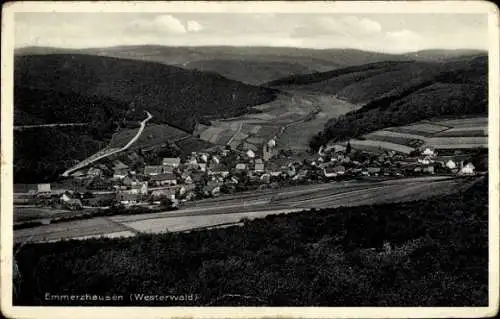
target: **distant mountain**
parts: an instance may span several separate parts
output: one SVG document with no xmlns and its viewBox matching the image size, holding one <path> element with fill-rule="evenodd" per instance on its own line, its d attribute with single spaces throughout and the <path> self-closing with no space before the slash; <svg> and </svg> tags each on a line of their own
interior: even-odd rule
<svg viewBox="0 0 500 319">
<path fill-rule="evenodd" d="M 349 66 L 391 60 L 409 60 L 410 58 L 404 56 L 351 49 L 326 49 L 322 50 L 314 49 L 282 47 L 241 47 L 221 46 L 175 47 L 148 45 L 141 46 L 121 46 L 106 48 L 96 48 L 75 50 L 71 49 L 43 48 L 31 47 L 16 50 L 17 55 L 78 53 L 157 62 L 192 69 L 216 72 L 228 78 L 251 84 L 260 84 L 294 74 L 305 74 L 313 72 L 321 72 Z"/>
<path fill-rule="evenodd" d="M 358 137 L 369 132 L 386 127 L 403 125 L 427 118 L 442 115 L 487 114 L 487 81 L 488 63 L 486 55 L 437 63 L 429 62 L 389 62 L 339 70 L 335 72 L 314 74 L 306 77 L 289 78 L 271 83 L 273 87 L 285 90 L 298 90 L 334 94 L 349 101 L 365 104 L 362 108 L 339 118 L 330 120 L 325 126 L 324 130 L 312 140 L 310 146 L 315 149 L 329 141 L 340 141 L 354 137 Z"/>
<path fill-rule="evenodd" d="M 471 49 L 444 50 L 437 49 L 430 50 L 423 50 L 404 54 L 406 57 L 417 60 L 424 61 L 447 61 L 455 59 L 467 58 L 473 56 L 487 55 L 487 51 L 483 50 Z"/>
<path fill-rule="evenodd" d="M 41 90 L 49 90 L 65 94 L 76 94 L 84 96 L 110 99 L 127 106 L 128 111 L 137 113 L 139 118 L 145 117 L 143 110 L 149 110 L 154 116 L 154 120 L 164 122 L 191 132 L 197 120 L 205 118 L 220 118 L 237 116 L 245 113 L 253 106 L 271 101 L 275 98 L 276 90 L 248 85 L 228 79 L 216 74 L 197 71 L 156 63 L 78 54 L 51 54 L 49 55 L 24 55 L 15 57 L 15 84 L 19 87 Z M 66 105 L 70 110 L 73 105 Z"/>
</svg>

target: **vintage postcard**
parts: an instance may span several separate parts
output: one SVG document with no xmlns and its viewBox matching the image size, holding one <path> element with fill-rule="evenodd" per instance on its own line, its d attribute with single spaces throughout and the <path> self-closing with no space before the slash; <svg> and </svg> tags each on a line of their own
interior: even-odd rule
<svg viewBox="0 0 500 319">
<path fill-rule="evenodd" d="M 499 8 L 485 1 L 360 2 L 39 2 L 9 2 L 2 9 L 1 208 L 1 312 L 7 318 L 235 318 L 488 317 L 497 314 L 499 301 Z"/>
</svg>

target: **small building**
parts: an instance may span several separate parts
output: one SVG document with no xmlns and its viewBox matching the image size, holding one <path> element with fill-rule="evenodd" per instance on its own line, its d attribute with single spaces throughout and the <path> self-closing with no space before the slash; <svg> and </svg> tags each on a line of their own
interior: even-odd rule
<svg viewBox="0 0 500 319">
<path fill-rule="evenodd" d="M 177 180 L 174 174 L 170 173 L 160 173 L 162 174 L 153 175 L 150 180 L 150 182 L 154 185 L 158 186 L 171 185 L 175 185 L 177 184 Z"/>
<path fill-rule="evenodd" d="M 207 170 L 207 164 L 205 163 L 199 163 L 198 166 L 200 171 L 202 172 L 206 172 Z"/>
<path fill-rule="evenodd" d="M 38 184 L 37 187 L 37 192 L 38 194 L 51 193 L 51 184 L 49 183 L 44 183 L 42 184 Z"/>
<path fill-rule="evenodd" d="M 425 173 L 430 174 L 434 174 L 435 172 L 435 170 L 434 166 L 430 165 L 426 166 L 423 166 L 422 168 L 422 172 Z"/>
<path fill-rule="evenodd" d="M 266 184 L 270 183 L 270 181 L 271 175 L 266 173 L 267 174 L 263 174 L 260 178 L 261 182 L 266 183 Z"/>
<path fill-rule="evenodd" d="M 213 180 L 212 181 L 208 181 L 204 188 L 203 189 L 204 194 L 207 196 L 218 196 L 220 193 L 220 186 L 218 182 Z"/>
<path fill-rule="evenodd" d="M 174 158 L 163 158 L 162 162 L 162 166 L 165 166 L 174 168 L 179 167 L 180 163 L 180 158 L 176 157 Z"/>
<path fill-rule="evenodd" d="M 448 169 L 453 170 L 457 168 L 457 166 L 455 162 L 451 159 L 449 159 L 445 164 L 445 165 Z"/>
<path fill-rule="evenodd" d="M 158 190 L 154 190 L 151 192 L 151 196 L 154 198 L 166 198 L 164 197 L 172 198 L 172 196 L 176 197 L 175 196 L 177 192 L 177 188 L 166 188 Z"/>
<path fill-rule="evenodd" d="M 148 183 L 146 182 L 140 182 L 136 184 L 131 186 L 130 189 L 131 192 L 134 193 L 142 195 L 146 195 L 148 191 Z"/>
<path fill-rule="evenodd" d="M 381 170 L 381 168 L 377 167 L 369 167 L 365 170 L 371 175 L 376 175 L 380 174 Z"/>
<path fill-rule="evenodd" d="M 171 166 L 163 166 L 163 168 L 162 172 L 165 173 L 173 173 L 175 168 Z"/>
<path fill-rule="evenodd" d="M 258 173 L 264 172 L 265 165 L 262 159 L 256 159 L 255 162 L 254 167 L 254 171 Z"/>
<path fill-rule="evenodd" d="M 335 165 L 334 170 L 336 170 L 338 175 L 342 175 L 345 174 L 346 170 L 344 166 L 340 165 L 337 166 L 336 167 Z"/>
<path fill-rule="evenodd" d="M 419 158 L 417 161 L 422 164 L 427 165 L 432 164 L 430 163 L 434 162 L 431 157 L 431 156 L 428 155 L 423 158 L 424 159 Z"/>
<path fill-rule="evenodd" d="M 102 176 L 102 171 L 101 169 L 92 167 L 92 168 L 89 169 L 87 173 L 88 176 L 95 177 Z"/>
<path fill-rule="evenodd" d="M 125 178 L 128 174 L 129 167 L 127 165 L 120 161 L 116 161 L 114 162 L 113 171 L 113 177 L 118 179 Z"/>
<path fill-rule="evenodd" d="M 464 166 L 460 169 L 459 174 L 464 175 L 474 175 L 475 173 L 475 166 L 471 163 L 470 162 Z"/>
<path fill-rule="evenodd" d="M 68 200 L 62 202 L 64 207 L 71 210 L 80 210 L 84 208 L 80 199 L 69 198 Z"/>
<path fill-rule="evenodd" d="M 243 163 L 238 163 L 237 165 L 236 163 L 235 169 L 238 171 L 243 171 L 247 170 L 247 164 Z"/>
<path fill-rule="evenodd" d="M 251 149 L 248 149 L 246 153 L 247 157 L 250 158 L 254 158 L 255 156 L 254 150 L 253 152 Z"/>
<path fill-rule="evenodd" d="M 436 155 L 434 151 L 434 150 L 431 149 L 427 147 L 428 148 L 426 148 L 422 151 L 422 155 L 427 156 L 434 156 Z"/>
<path fill-rule="evenodd" d="M 120 204 L 129 206 L 130 205 L 134 205 L 138 203 L 139 195 L 134 193 L 128 192 L 118 192 L 116 195 L 116 199 Z"/>
<path fill-rule="evenodd" d="M 144 174 L 150 176 L 158 175 L 163 173 L 163 166 L 159 165 L 149 165 L 144 167 Z"/>
<path fill-rule="evenodd" d="M 229 171 L 228 167 L 220 163 L 214 164 L 214 163 L 209 166 L 208 174 L 210 175 L 219 176 L 225 177 L 229 175 Z"/>
<path fill-rule="evenodd" d="M 327 178 L 333 178 L 338 176 L 337 170 L 336 170 L 334 166 L 330 166 L 323 169 L 324 176 Z"/>
</svg>

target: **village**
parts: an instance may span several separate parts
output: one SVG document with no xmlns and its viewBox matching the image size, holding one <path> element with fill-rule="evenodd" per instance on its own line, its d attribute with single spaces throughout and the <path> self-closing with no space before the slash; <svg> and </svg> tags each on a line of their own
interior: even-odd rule
<svg viewBox="0 0 500 319">
<path fill-rule="evenodd" d="M 433 149 L 426 147 L 417 150 L 409 155 L 399 154 L 393 151 L 387 151 L 377 154 L 353 149 L 350 144 L 322 147 L 317 154 L 309 154 L 308 158 L 294 156 L 293 152 L 279 151 L 274 138 L 263 145 L 259 152 L 251 150 L 235 150 L 228 147 L 219 147 L 203 152 L 193 152 L 187 156 L 161 158 L 161 164 L 156 161 L 139 165 L 128 157 L 128 161 L 116 159 L 107 164 L 100 163 L 73 173 L 62 187 L 56 183 L 46 183 L 34 185 L 28 190 L 15 193 L 14 204 L 71 210 L 118 207 L 146 207 L 166 210 L 178 208 L 184 202 L 259 189 L 274 189 L 291 185 L 335 182 L 350 179 L 387 179 L 416 176 L 437 175 L 476 175 L 476 168 L 470 160 L 470 155 L 457 152 L 453 155 L 441 156 Z"/>
</svg>

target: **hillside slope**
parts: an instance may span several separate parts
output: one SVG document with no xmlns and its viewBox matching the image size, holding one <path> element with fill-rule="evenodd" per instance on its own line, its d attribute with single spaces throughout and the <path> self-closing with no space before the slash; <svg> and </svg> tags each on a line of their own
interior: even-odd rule
<svg viewBox="0 0 500 319">
<path fill-rule="evenodd" d="M 407 60 L 411 58 L 400 55 L 396 55 L 350 49 L 325 49 L 321 50 L 315 49 L 280 47 L 243 47 L 221 46 L 174 47 L 151 45 L 140 45 L 136 46 L 121 46 L 105 48 L 95 48 L 79 50 L 37 47 L 20 48 L 16 51 L 16 55 L 51 54 L 58 54 L 78 53 L 155 62 L 187 68 L 216 72 L 228 78 L 251 84 L 260 84 L 294 74 L 305 74 L 313 72 L 321 72 L 348 66 L 391 60 Z"/>
<path fill-rule="evenodd" d="M 17 56 L 15 60 L 15 81 L 16 85 L 42 90 L 51 90 L 63 93 L 74 93 L 86 96 L 95 96 L 112 99 L 127 105 L 131 111 L 136 111 L 142 118 L 144 109 L 150 110 L 156 121 L 162 121 L 188 131 L 192 130 L 196 121 L 206 117 L 217 118 L 236 116 L 247 112 L 252 106 L 268 102 L 275 98 L 275 90 L 248 85 L 224 78 L 220 75 L 188 70 L 162 64 L 78 54 L 62 55 L 46 55 Z"/>
<path fill-rule="evenodd" d="M 324 81 L 310 82 L 309 89 L 316 90 L 322 86 L 331 90 L 348 101 L 365 102 L 364 106 L 360 109 L 330 121 L 325 125 L 325 129 L 312 140 L 310 146 L 314 149 L 331 140 L 338 141 L 359 136 L 384 127 L 404 125 L 434 116 L 444 115 L 487 114 L 487 57 L 481 56 L 443 63 L 425 63 L 419 62 L 390 64 L 361 71 L 354 69 L 349 72 L 340 72 Z M 274 86 L 283 89 L 285 84 Z M 308 86 L 301 86 L 305 90 Z M 286 84 L 291 87 L 293 84 Z"/>
<path fill-rule="evenodd" d="M 275 92 L 270 89 L 251 86 L 224 78 L 217 74 L 209 74 L 160 64 L 85 55 L 53 55 L 18 56 L 15 60 L 14 125 L 31 125 L 61 123 L 91 123 L 87 126 L 71 128 L 35 128 L 15 133 L 14 153 L 15 182 L 37 182 L 51 180 L 63 171 L 106 145 L 117 128 L 124 128 L 128 120 L 137 123 L 144 118 L 144 110 L 150 111 L 157 123 L 168 123 L 187 132 L 192 130 L 196 122 L 209 118 L 218 118 L 234 116 L 246 113 L 252 106 L 273 100 Z M 192 144 L 200 141 L 194 137 Z"/>
</svg>

